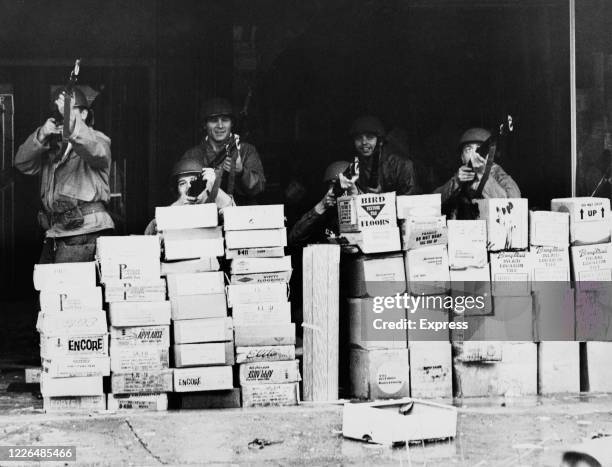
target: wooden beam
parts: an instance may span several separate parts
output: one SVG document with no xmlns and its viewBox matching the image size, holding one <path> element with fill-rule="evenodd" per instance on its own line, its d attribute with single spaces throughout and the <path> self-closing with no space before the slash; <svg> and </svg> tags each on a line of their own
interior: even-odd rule
<svg viewBox="0 0 612 467">
<path fill-rule="evenodd" d="M 570 114 L 571 154 L 571 196 L 576 197 L 577 169 L 577 129 L 576 106 L 576 58 L 575 35 L 575 0 L 569 0 L 569 5 L 570 57 Z"/>
</svg>

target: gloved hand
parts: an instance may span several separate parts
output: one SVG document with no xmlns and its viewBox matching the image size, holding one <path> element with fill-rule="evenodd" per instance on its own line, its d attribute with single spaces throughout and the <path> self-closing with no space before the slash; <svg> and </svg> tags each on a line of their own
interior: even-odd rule
<svg viewBox="0 0 612 467">
<path fill-rule="evenodd" d="M 346 191 L 348 195 L 357 195 L 359 192 L 357 187 L 356 182 L 359 176 L 356 174 L 350 179 L 344 176 L 341 172 L 338 176 L 338 179 L 340 183 L 341 188 Z"/>
<path fill-rule="evenodd" d="M 474 170 L 467 165 L 462 165 L 458 170 L 456 174 L 456 178 L 460 183 L 465 182 L 469 182 L 473 181 L 475 177 L 475 173 Z"/>
</svg>

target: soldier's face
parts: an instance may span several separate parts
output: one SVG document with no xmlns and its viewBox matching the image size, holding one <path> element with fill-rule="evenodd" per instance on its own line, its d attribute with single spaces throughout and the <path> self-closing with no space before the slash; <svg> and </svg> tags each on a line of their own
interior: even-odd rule
<svg viewBox="0 0 612 467">
<path fill-rule="evenodd" d="M 192 181 L 195 180 L 196 176 L 195 174 L 186 174 L 188 175 L 183 175 L 179 177 L 178 176 L 177 185 L 177 189 L 179 196 L 184 196 L 187 192 L 187 191 L 190 187 Z"/>
<path fill-rule="evenodd" d="M 480 147 L 481 143 L 468 143 L 463 146 L 462 153 L 462 161 L 465 166 L 471 161 L 473 169 L 477 171 L 485 165 L 486 160 L 480 156 L 476 150 Z"/>
<path fill-rule="evenodd" d="M 354 146 L 357 151 L 361 156 L 368 157 L 372 155 L 375 149 L 377 142 L 377 136 L 373 134 L 366 133 L 359 135 L 355 136 L 354 141 Z"/>
<path fill-rule="evenodd" d="M 232 126 L 232 122 L 229 116 L 219 116 L 207 119 L 206 124 L 206 131 L 209 138 L 216 142 L 220 143 L 225 141 L 229 136 L 231 132 Z"/>
</svg>

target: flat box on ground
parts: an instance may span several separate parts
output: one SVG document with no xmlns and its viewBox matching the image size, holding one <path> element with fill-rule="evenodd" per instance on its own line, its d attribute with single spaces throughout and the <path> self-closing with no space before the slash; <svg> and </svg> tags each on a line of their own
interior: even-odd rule
<svg viewBox="0 0 612 467">
<path fill-rule="evenodd" d="M 579 342 L 556 341 L 547 341 L 538 344 L 538 385 L 540 394 L 569 393 L 576 393 L 580 392 L 580 357 Z"/>
<path fill-rule="evenodd" d="M 48 360 L 43 358 L 43 371 L 51 377 L 56 378 L 65 378 L 87 376 L 108 376 L 110 373 L 110 360 L 108 356 L 71 356 L 69 357 L 55 357 Z"/>
<path fill-rule="evenodd" d="M 410 396 L 409 369 L 409 360 L 408 349 L 373 350 L 351 349 L 349 354 L 350 380 L 351 394 L 356 398 L 373 400 L 378 399 L 392 399 Z"/>
<path fill-rule="evenodd" d="M 230 249 L 226 249 L 225 255 L 228 260 L 231 259 L 247 257 L 253 258 L 274 257 L 281 257 L 285 255 L 284 247 L 270 247 L 252 248 Z"/>
<path fill-rule="evenodd" d="M 485 267 L 488 263 L 487 254 L 487 229 L 485 220 L 448 220 L 447 224 L 448 228 L 448 247 L 449 265 L 450 269 L 479 268 Z"/>
<path fill-rule="evenodd" d="M 224 293 L 224 277 L 221 271 L 213 272 L 191 273 L 183 274 L 172 274 L 167 277 L 168 294 L 171 299 L 175 297 L 186 295 L 196 295 L 217 294 Z"/>
<path fill-rule="evenodd" d="M 168 230 L 163 233 L 164 251 L 164 257 L 166 261 L 185 260 L 223 256 L 224 250 L 223 236 L 221 227 L 212 227 L 210 228 Z"/>
<path fill-rule="evenodd" d="M 569 246 L 569 213 L 565 212 L 545 211 L 529 211 L 529 241 L 531 246 L 542 246 L 566 248 Z"/>
<path fill-rule="evenodd" d="M 176 393 L 172 395 L 172 399 L 177 409 L 209 409 L 232 408 L 241 408 L 241 393 L 240 388 L 232 388 L 230 389 L 200 392 L 180 393 Z"/>
<path fill-rule="evenodd" d="M 173 369 L 159 371 L 124 373 L 111 373 L 111 393 L 116 394 L 152 393 L 169 392 L 173 391 Z"/>
<path fill-rule="evenodd" d="M 409 250 L 427 246 L 440 245 L 446 245 L 448 242 L 448 233 L 447 229 L 446 216 L 418 217 L 414 216 L 410 216 L 400 222 L 400 230 L 402 241 L 402 250 Z"/>
<path fill-rule="evenodd" d="M 281 324 L 279 323 L 272 326 L 268 325 L 256 325 L 236 326 L 234 330 L 234 338 L 236 347 L 244 347 L 270 345 L 295 345 L 295 323 L 289 323 Z"/>
<path fill-rule="evenodd" d="M 218 218 L 217 207 L 215 203 L 208 203 L 204 204 L 199 204 L 175 206 L 163 207 L 156 207 L 155 212 L 155 217 L 158 231 L 162 231 L 181 229 L 186 229 L 216 227 L 218 224 Z"/>
<path fill-rule="evenodd" d="M 358 246 L 362 253 L 369 254 L 392 252 L 401 250 L 400 234 L 398 226 L 363 230 L 360 232 L 348 232 L 340 234 L 350 244 Z"/>
<path fill-rule="evenodd" d="M 113 347 L 110 352 L 111 362 L 111 371 L 115 373 L 126 373 L 142 371 L 160 371 L 169 368 L 169 349 L 151 345 L 144 345 L 132 347 Z"/>
<path fill-rule="evenodd" d="M 209 342 L 221 342 L 232 341 L 233 333 L 233 327 L 232 318 L 228 317 L 222 318 L 195 319 L 174 321 L 174 344 L 204 343 Z"/>
<path fill-rule="evenodd" d="M 209 366 L 205 367 L 185 368 L 178 368 L 174 370 L 174 392 L 192 392 L 229 389 L 233 388 L 233 375 L 231 366 Z"/>
<path fill-rule="evenodd" d="M 289 271 L 292 269 L 291 264 L 291 256 L 282 256 L 284 257 L 272 258 L 250 258 L 248 257 L 236 258 L 231 261 L 231 274 L 246 274 L 272 272 L 285 271 Z"/>
<path fill-rule="evenodd" d="M 236 357 L 236 363 L 240 364 L 243 363 L 263 362 L 278 361 L 295 360 L 295 345 L 266 345 L 264 346 L 236 347 L 235 351 Z"/>
<path fill-rule="evenodd" d="M 219 342 L 220 343 L 184 344 L 174 345 L 174 366 L 178 368 L 185 367 L 221 365 L 234 365 L 234 349 L 233 342 Z"/>
<path fill-rule="evenodd" d="M 491 251 L 514 250 L 520 250 L 528 248 L 528 200 L 525 198 L 491 198 L 487 199 L 479 199 L 475 201 L 479 209 L 479 214 L 478 219 L 482 219 L 487 221 L 487 234 L 489 249 Z"/>
<path fill-rule="evenodd" d="M 108 333 L 74 335 L 58 335 L 50 336 L 46 334 L 41 334 L 40 341 L 40 353 L 42 357 L 49 358 L 68 356 L 108 356 L 109 349 L 108 342 Z"/>
<path fill-rule="evenodd" d="M 101 411 L 106 410 L 106 405 L 107 399 L 105 394 L 99 394 L 101 395 L 87 396 L 75 396 L 53 397 L 43 397 L 43 408 L 45 412 L 74 412 L 97 411 Z"/>
<path fill-rule="evenodd" d="M 337 201 L 337 207 L 340 232 L 357 232 L 370 229 L 397 227 L 396 200 L 395 192 L 390 193 L 366 194 L 339 197 Z"/>
<path fill-rule="evenodd" d="M 410 393 L 412 397 L 421 398 L 452 398 L 452 367 L 451 344 L 443 341 L 435 342 L 417 342 L 409 342 Z"/>
<path fill-rule="evenodd" d="M 242 406 L 246 407 L 294 406 L 298 404 L 300 399 L 299 394 L 299 383 L 287 383 L 283 384 L 250 384 L 242 387 Z"/>
<path fill-rule="evenodd" d="M 67 286 L 73 288 L 88 288 L 95 287 L 96 283 L 96 264 L 93 260 L 92 262 L 68 263 L 40 264 L 36 264 L 34 267 L 33 277 L 34 287 L 38 292 L 47 289 L 55 290 L 59 287 Z"/>
<path fill-rule="evenodd" d="M 40 310 L 44 312 L 67 311 L 97 311 L 102 310 L 103 306 L 102 297 L 102 291 L 100 287 L 77 287 L 63 286 L 56 289 L 45 289 L 40 292 L 39 300 L 40 302 Z"/>
<path fill-rule="evenodd" d="M 36 329 L 42 334 L 49 336 L 77 336 L 82 335 L 105 334 L 107 330 L 106 314 L 101 310 L 94 312 L 39 312 L 36 325 Z"/>
<path fill-rule="evenodd" d="M 288 288 L 286 283 L 275 282 L 271 283 L 239 284 L 231 284 L 226 287 L 228 307 L 232 308 L 236 305 L 247 304 L 253 304 L 273 302 L 286 302 L 288 295 Z"/>
<path fill-rule="evenodd" d="M 346 297 L 358 297 L 393 296 L 398 293 L 403 294 L 406 290 L 406 274 L 402 255 L 398 253 L 375 256 L 355 255 L 342 255 L 341 260 L 341 288 Z"/>
<path fill-rule="evenodd" d="M 158 302 L 166 300 L 166 284 L 164 279 L 158 279 L 149 281 L 107 282 L 105 285 L 105 301 L 110 303 L 117 302 Z"/>
<path fill-rule="evenodd" d="M 416 195 L 401 195 L 396 197 L 397 215 L 398 219 L 405 219 L 409 216 L 441 216 L 441 194 L 437 193 L 436 194 Z"/>
<path fill-rule="evenodd" d="M 40 389 L 43 397 L 74 396 L 96 396 L 103 395 L 103 391 L 102 376 L 92 376 L 61 378 L 54 378 L 43 372 L 41 375 Z"/>
<path fill-rule="evenodd" d="M 123 327 L 117 327 L 111 326 L 109 330 L 111 338 L 111 349 L 118 347 L 153 346 L 164 348 L 168 348 L 170 344 L 170 327 L 167 325 L 161 325 L 159 326 L 145 326 Z"/>
<path fill-rule="evenodd" d="M 406 318 L 407 314 L 406 309 L 402 307 L 385 308 L 383 312 L 379 314 L 375 313 L 374 308 L 374 298 L 348 298 L 348 338 L 350 345 L 369 350 L 382 349 L 405 349 L 407 346 L 407 332 L 398 330 L 388 330 L 380 331 L 383 336 L 390 338 L 383 340 L 374 340 L 375 331 L 373 327 L 375 318 L 390 322 L 396 322 Z"/>
<path fill-rule="evenodd" d="M 283 361 L 261 362 L 244 363 L 239 365 L 239 380 L 241 386 L 252 384 L 280 384 L 297 382 L 301 381 L 299 369 L 299 363 L 297 359 L 290 361 Z"/>
<path fill-rule="evenodd" d="M 219 260 L 215 257 L 205 257 L 203 258 L 195 259 L 164 262 L 161 263 L 161 276 L 167 276 L 171 274 L 198 273 L 203 272 L 218 271 L 220 267 Z"/>
<path fill-rule="evenodd" d="M 165 393 L 139 394 L 112 394 L 108 394 L 108 411 L 138 410 L 161 411 L 166 411 L 168 408 L 168 395 Z"/>
<path fill-rule="evenodd" d="M 284 205 L 279 204 L 273 205 L 234 206 L 227 207 L 223 211 L 224 229 L 228 231 L 269 229 L 284 228 Z"/>
<path fill-rule="evenodd" d="M 117 302 L 109 304 L 109 319 L 111 326 L 118 327 L 141 326 L 170 325 L 171 307 L 169 301 L 159 301 L 157 302 Z"/>
<path fill-rule="evenodd" d="M 170 301 L 171 305 L 171 315 L 173 320 L 180 320 L 227 317 L 227 304 L 225 292 L 221 293 L 200 295 L 186 295 L 171 297 Z"/>
<path fill-rule="evenodd" d="M 232 310 L 232 315 L 235 326 L 252 325 L 264 325 L 285 324 L 291 322 L 291 303 L 286 301 L 284 302 L 273 302 L 246 304 L 235 305 Z"/>
<path fill-rule="evenodd" d="M 444 293 L 450 289 L 450 278 L 447 248 L 444 244 L 435 246 L 425 247 L 414 250 L 406 251 L 404 256 L 407 282 L 409 292 L 415 295 L 426 295 Z"/>
<path fill-rule="evenodd" d="M 225 231 L 226 248 L 231 249 L 255 248 L 270 247 L 282 247 L 287 246 L 287 233 L 285 227 L 281 228 L 256 230 L 245 230 Z"/>
</svg>

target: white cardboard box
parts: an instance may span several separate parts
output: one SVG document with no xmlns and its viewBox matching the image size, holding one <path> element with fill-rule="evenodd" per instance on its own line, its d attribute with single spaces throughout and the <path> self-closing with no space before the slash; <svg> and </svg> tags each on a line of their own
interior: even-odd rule
<svg viewBox="0 0 612 467">
<path fill-rule="evenodd" d="M 570 251 L 572 263 L 573 277 L 575 281 L 593 282 L 604 281 L 612 281 L 612 243 L 594 245 L 576 246 L 571 247 Z"/>
<path fill-rule="evenodd" d="M 135 261 L 151 258 L 160 258 L 160 244 L 158 236 L 144 235 L 130 235 L 128 236 L 102 236 L 97 238 L 96 243 L 96 256 L 99 261 L 104 262 L 123 262 L 124 260 Z"/>
<path fill-rule="evenodd" d="M 110 352 L 111 362 L 111 372 L 117 373 L 160 371 L 169 368 L 169 349 L 160 347 L 155 345 L 141 345 L 143 346 L 132 347 L 116 346 L 112 347 Z"/>
<path fill-rule="evenodd" d="M 580 359 L 579 342 L 551 341 L 538 343 L 538 384 L 540 394 L 567 393 L 576 393 L 580 392 Z"/>
<path fill-rule="evenodd" d="M 126 258 L 101 259 L 98 264 L 100 272 L 100 282 L 105 283 L 111 281 L 146 281 L 159 279 L 160 275 L 160 261 L 158 256 L 146 256 L 148 257 Z"/>
<path fill-rule="evenodd" d="M 418 195 L 405 195 L 397 196 L 396 200 L 397 208 L 397 217 L 400 219 L 405 219 L 409 216 L 441 216 L 441 194 L 437 193 L 436 194 Z"/>
<path fill-rule="evenodd" d="M 223 318 L 195 319 L 174 321 L 174 343 L 177 344 L 219 342 L 231 341 L 233 336 L 232 331 L 233 329 L 232 318 L 227 317 Z"/>
<path fill-rule="evenodd" d="M 565 212 L 543 211 L 529 211 L 529 227 L 530 245 L 537 246 L 546 246 L 567 247 L 569 244 L 569 213 Z"/>
<path fill-rule="evenodd" d="M 487 234 L 489 246 L 489 251 L 514 250 L 526 249 L 528 246 L 528 200 L 524 198 L 491 198 L 489 199 L 481 199 L 475 200 L 479 210 L 479 219 L 483 219 L 487 221 Z"/>
<path fill-rule="evenodd" d="M 231 262 L 231 274 L 247 274 L 273 272 L 284 271 L 291 271 L 291 256 L 282 256 L 284 257 L 272 258 L 253 258 L 245 257 L 233 259 Z"/>
<path fill-rule="evenodd" d="M 166 261 L 182 260 L 204 258 L 223 256 L 224 252 L 224 247 L 221 227 L 216 227 L 212 228 L 189 229 L 173 230 L 168 230 L 163 233 L 164 248 L 164 257 Z"/>
<path fill-rule="evenodd" d="M 293 360 L 289 361 L 256 362 L 248 363 L 239 364 L 239 379 L 241 386 L 252 384 L 280 384 L 298 382 L 301 380 L 299 369 L 299 364 L 298 360 Z"/>
<path fill-rule="evenodd" d="M 253 304 L 269 302 L 286 302 L 288 294 L 287 283 L 273 282 L 271 283 L 239 284 L 231 284 L 226 287 L 228 307 L 232 308 L 236 305 L 245 304 Z"/>
<path fill-rule="evenodd" d="M 344 255 L 341 259 L 341 287 L 345 295 L 349 297 L 376 296 L 392 296 L 398 293 L 404 293 L 407 287 L 403 256 L 399 253 L 380 256 L 352 255 Z"/>
<path fill-rule="evenodd" d="M 220 365 L 234 365 L 234 349 L 233 342 L 216 342 L 214 343 L 184 344 L 174 345 L 174 363 L 176 368 L 185 367 Z"/>
<path fill-rule="evenodd" d="M 392 252 L 401 250 L 400 234 L 398 226 L 397 227 L 369 229 L 359 232 L 350 232 L 342 233 L 341 236 L 350 244 L 357 245 L 364 254 L 368 254 Z"/>
<path fill-rule="evenodd" d="M 233 388 L 232 366 L 210 366 L 208 367 L 184 368 L 178 368 L 174 370 L 174 392 L 184 392 L 207 391 L 227 389 Z"/>
<path fill-rule="evenodd" d="M 109 328 L 111 339 L 111 348 L 118 347 L 152 346 L 156 346 L 164 348 L 168 348 L 170 344 L 170 329 L 169 325 L 157 325 L 155 326 L 111 327 Z"/>
<path fill-rule="evenodd" d="M 482 220 L 450 220 L 447 222 L 448 230 L 448 252 L 450 269 L 481 268 L 487 265 L 487 236 L 486 221 Z"/>
<path fill-rule="evenodd" d="M 227 317 L 227 305 L 225 292 L 216 294 L 196 295 L 187 295 L 172 297 L 170 301 L 171 305 L 172 320 L 180 320 Z"/>
<path fill-rule="evenodd" d="M 46 334 L 41 334 L 40 339 L 40 350 L 41 356 L 49 359 L 62 356 L 107 356 L 109 348 L 108 345 L 108 335 L 105 331 L 104 333 L 88 335 L 60 335 L 50 336 Z"/>
<path fill-rule="evenodd" d="M 107 356 L 71 356 L 67 357 L 53 357 L 51 360 L 43 359 L 43 372 L 47 373 L 50 377 L 57 378 L 63 378 L 87 376 L 108 376 L 110 373 L 110 358 Z"/>
<path fill-rule="evenodd" d="M 246 407 L 294 406 L 298 404 L 300 399 L 299 394 L 299 383 L 287 383 L 283 384 L 250 384 L 242 387 L 242 406 Z"/>
<path fill-rule="evenodd" d="M 168 294 L 170 298 L 186 295 L 196 295 L 219 294 L 224 292 L 224 277 L 221 271 L 194 273 L 184 274 L 172 274 L 167 277 L 168 290 Z"/>
<path fill-rule="evenodd" d="M 223 210 L 224 228 L 227 231 L 269 229 L 278 229 L 284 227 L 284 205 L 280 204 L 274 205 L 264 205 L 234 206 L 228 207 Z"/>
<path fill-rule="evenodd" d="M 108 411 L 133 410 L 141 410 L 164 411 L 168 410 L 168 397 L 166 393 L 155 393 L 151 394 L 108 394 Z"/>
<path fill-rule="evenodd" d="M 292 270 L 286 271 L 242 274 L 232 274 L 230 277 L 230 283 L 233 284 L 260 283 L 279 282 L 289 283 L 291 276 Z"/>
<path fill-rule="evenodd" d="M 291 322 L 291 311 L 290 302 L 283 302 L 260 303 L 246 304 L 241 304 L 233 306 L 232 315 L 235 326 L 252 325 L 262 325 L 266 324 L 271 325 L 289 323 Z"/>
<path fill-rule="evenodd" d="M 531 247 L 531 253 L 533 265 L 533 279 L 534 283 L 545 281 L 565 282 L 570 280 L 569 249 L 567 245 L 565 247 L 551 246 L 535 246 Z"/>
<path fill-rule="evenodd" d="M 587 369 L 588 379 L 588 388 L 590 392 L 612 392 L 612 342 L 586 342 Z"/>
<path fill-rule="evenodd" d="M 266 247 L 283 247 L 287 245 L 287 235 L 285 227 L 275 229 L 247 230 L 226 231 L 225 235 L 226 247 L 230 249 L 257 248 Z"/>
<path fill-rule="evenodd" d="M 102 292 L 100 287 L 90 287 L 74 288 L 65 286 L 54 290 L 49 288 L 45 289 L 40 292 L 40 310 L 44 312 L 67 311 L 101 311 L 103 306 L 102 299 Z"/>
<path fill-rule="evenodd" d="M 231 259 L 247 257 L 254 258 L 281 257 L 285 255 L 284 247 L 263 247 L 261 248 L 253 248 L 231 249 L 226 249 L 226 258 Z"/>
<path fill-rule="evenodd" d="M 99 396 L 104 394 L 103 387 L 103 376 L 70 377 L 72 378 L 54 378 L 43 372 L 41 375 L 41 381 L 40 385 L 41 393 L 44 397 L 73 396 Z"/>
<path fill-rule="evenodd" d="M 440 245 L 446 245 L 448 241 L 446 216 L 440 216 L 420 217 L 410 216 L 400 222 L 400 229 L 402 240 L 402 250 L 409 250 L 427 246 Z"/>
<path fill-rule="evenodd" d="M 158 279 L 149 281 L 109 282 L 105 283 L 105 301 L 109 303 L 118 302 L 160 302 L 166 300 L 166 283 L 164 279 Z"/>
<path fill-rule="evenodd" d="M 238 347 L 264 346 L 269 345 L 295 345 L 295 323 L 288 323 L 284 324 L 275 324 L 274 326 L 262 325 L 235 326 L 234 334 L 235 346 Z"/>
<path fill-rule="evenodd" d="M 265 346 L 237 347 L 236 350 L 236 363 L 239 364 L 243 363 L 262 362 L 276 361 L 295 360 L 295 345 L 267 345 Z"/>
<path fill-rule="evenodd" d="M 159 392 L 171 392 L 173 389 L 173 369 L 167 369 L 160 371 L 125 373 L 111 373 L 111 392 L 115 394 L 154 393 Z"/>
<path fill-rule="evenodd" d="M 551 211 L 564 212 L 569 213 L 569 217 L 570 223 L 577 223 L 601 221 L 609 218 L 610 214 L 610 201 L 608 198 L 586 197 L 575 197 L 573 198 L 556 198 L 551 200 Z"/>
<path fill-rule="evenodd" d="M 357 232 L 369 229 L 397 227 L 396 202 L 395 192 L 389 193 L 367 194 L 339 197 L 337 201 L 337 206 L 340 232 Z"/>
<path fill-rule="evenodd" d="M 105 334 L 107 330 L 106 314 L 101 310 L 94 312 L 39 312 L 36 327 L 36 329 L 42 334 L 50 336 L 72 336 L 98 334 Z"/>
<path fill-rule="evenodd" d="M 438 293 L 443 293 L 450 288 L 450 279 L 447 247 L 444 245 L 425 247 L 414 250 L 405 251 L 405 261 L 406 275 L 409 291 L 416 295 Z"/>
<path fill-rule="evenodd" d="M 349 357 L 351 394 L 355 397 L 362 399 L 395 399 L 409 396 L 409 358 L 407 349 L 370 350 L 350 349 Z"/>
<path fill-rule="evenodd" d="M 163 207 L 156 207 L 155 212 L 155 217 L 158 231 L 164 231 L 180 229 L 186 229 L 216 227 L 218 224 L 218 218 L 217 207 L 215 203 L 207 203 L 205 204 L 199 204 Z"/>
<path fill-rule="evenodd" d="M 218 271 L 220 267 L 219 260 L 215 257 L 206 257 L 197 259 L 168 262 L 161 262 L 161 276 L 166 276 L 170 274 L 194 273 L 214 271 Z"/>
<path fill-rule="evenodd" d="M 451 344 L 443 341 L 433 342 L 427 342 L 411 341 L 409 344 L 409 356 L 411 397 L 420 398 L 452 398 L 452 367 Z"/>
<path fill-rule="evenodd" d="M 88 288 L 95 287 L 96 283 L 96 262 L 91 262 L 69 263 L 40 264 L 35 264 L 33 275 L 34 288 L 39 291 L 46 289 L 56 290 L 60 287 L 66 286 L 72 288 Z"/>
<path fill-rule="evenodd" d="M 43 408 L 46 413 L 54 412 L 74 412 L 97 411 L 101 411 L 106 410 L 106 397 L 105 393 L 100 395 L 90 396 L 75 396 L 53 397 L 43 397 Z"/>
<path fill-rule="evenodd" d="M 170 324 L 171 307 L 169 301 L 160 301 L 158 302 L 117 302 L 109 304 L 109 320 L 111 325 L 117 327 L 140 326 L 149 326 Z"/>
<path fill-rule="evenodd" d="M 532 285 L 532 276 L 534 268 L 533 263 L 532 253 L 528 251 L 503 251 L 490 254 L 490 264 L 493 295 L 506 296 L 521 296 L 530 294 Z"/>
<path fill-rule="evenodd" d="M 610 224 L 608 219 L 603 221 L 583 223 L 574 223 L 570 224 L 570 240 L 572 245 L 586 245 L 604 243 L 610 242 Z"/>
</svg>

